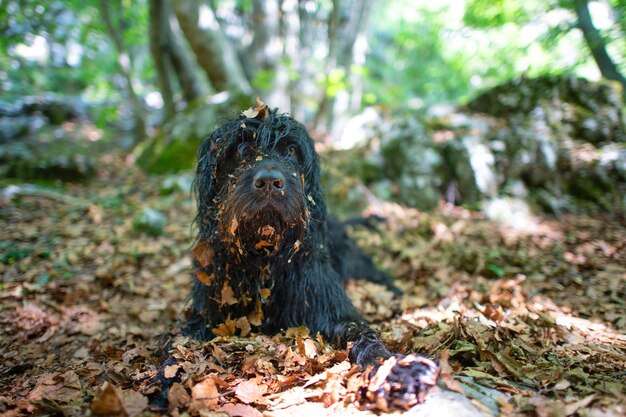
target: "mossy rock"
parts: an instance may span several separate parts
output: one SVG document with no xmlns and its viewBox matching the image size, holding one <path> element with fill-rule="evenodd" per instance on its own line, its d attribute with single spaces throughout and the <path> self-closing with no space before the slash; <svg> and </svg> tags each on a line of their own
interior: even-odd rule
<svg viewBox="0 0 626 417">
<path fill-rule="evenodd" d="M 8 143 L 0 144 L 0 176 L 10 178 L 16 178 L 24 180 L 47 180 L 73 182 L 82 182 L 90 179 L 96 174 L 96 161 L 89 153 L 88 145 L 78 143 L 70 137 L 55 138 L 51 143 L 39 140 L 42 138 L 52 136 L 56 130 L 52 128 L 44 128 L 37 137 L 27 137 Z"/>
<path fill-rule="evenodd" d="M 545 76 L 533 78 L 521 77 L 495 87 L 479 95 L 468 103 L 464 108 L 473 112 L 483 113 L 507 120 L 529 117 L 537 108 L 542 108 L 546 113 L 551 128 L 565 127 L 569 136 L 595 144 L 626 141 L 626 131 L 624 127 L 624 115 L 622 111 L 621 86 L 615 82 L 604 80 L 597 82 L 571 76 L 563 75 L 561 76 Z"/>
<path fill-rule="evenodd" d="M 147 172 L 156 174 L 175 173 L 191 169 L 195 166 L 197 151 L 201 143 L 222 121 L 238 116 L 241 111 L 253 104 L 252 100 L 247 100 L 245 105 L 242 99 L 235 99 L 220 103 L 196 103 L 171 118 L 150 138 L 137 145 L 133 153 L 139 166 Z"/>
</svg>

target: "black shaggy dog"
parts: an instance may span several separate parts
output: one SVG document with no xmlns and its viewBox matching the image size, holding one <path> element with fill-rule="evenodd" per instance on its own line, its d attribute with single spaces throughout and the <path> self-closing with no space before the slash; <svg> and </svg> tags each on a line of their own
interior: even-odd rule
<svg viewBox="0 0 626 417">
<path fill-rule="evenodd" d="M 313 142 L 302 125 L 287 115 L 280 114 L 259 102 L 256 107 L 243 112 L 239 118 L 228 121 L 211 134 L 199 149 L 196 181 L 198 242 L 194 250 L 197 271 L 193 286 L 191 312 L 184 332 L 203 341 L 215 336 L 213 331 L 228 321 L 246 319 L 253 329 L 270 335 L 290 327 L 306 325 L 313 334 L 318 332 L 341 348 L 352 342 L 348 358 L 354 363 L 378 368 L 383 359 L 394 357 L 396 360 L 378 394 L 401 406 L 413 405 L 435 382 L 438 368 L 432 361 L 417 355 L 403 356 L 390 352 L 355 310 L 343 289 L 343 280 L 354 276 L 385 284 L 395 290 L 388 277 L 375 269 L 372 263 L 345 234 L 340 223 L 328 220 L 320 180 L 319 165 Z"/>
</svg>

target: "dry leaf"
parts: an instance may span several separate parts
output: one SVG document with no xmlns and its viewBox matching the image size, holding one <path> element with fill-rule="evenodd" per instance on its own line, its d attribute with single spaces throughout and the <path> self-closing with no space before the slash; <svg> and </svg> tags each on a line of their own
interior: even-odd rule
<svg viewBox="0 0 626 417">
<path fill-rule="evenodd" d="M 174 383 L 170 388 L 167 395 L 168 403 L 169 408 L 170 412 L 176 409 L 184 409 L 190 404 L 191 398 L 184 387 L 184 386 L 179 383 Z"/>
<path fill-rule="evenodd" d="M 259 411 L 252 407 L 248 405 L 242 404 L 233 404 L 229 403 L 224 405 L 220 407 L 219 411 L 227 413 L 228 416 L 233 417 L 262 417 L 262 415 Z"/>
<path fill-rule="evenodd" d="M 252 107 L 242 112 L 240 116 L 247 118 L 252 118 L 263 119 L 267 117 L 268 113 L 268 106 L 259 99 L 261 98 L 257 98 L 255 107 Z"/>
<path fill-rule="evenodd" d="M 210 275 L 203 271 L 200 270 L 196 272 L 196 276 L 199 281 L 206 285 L 210 285 L 213 281 L 215 278 L 215 274 L 213 273 Z"/>
<path fill-rule="evenodd" d="M 220 336 L 231 336 L 235 335 L 236 325 L 235 326 L 235 321 L 231 319 L 227 319 L 225 322 L 220 324 L 215 328 L 212 331 L 215 335 Z"/>
<path fill-rule="evenodd" d="M 192 400 L 189 409 L 192 413 L 204 408 L 211 410 L 215 409 L 219 400 L 219 393 L 215 383 L 212 378 L 207 378 L 193 386 L 191 391 L 192 395 Z"/>
<path fill-rule="evenodd" d="M 142 412 L 148 405 L 148 398 L 141 393 L 133 390 L 122 391 L 121 397 L 122 403 L 126 412 L 129 417 L 132 417 Z"/>
<path fill-rule="evenodd" d="M 123 404 L 118 391 L 109 382 L 105 382 L 99 391 L 97 391 L 91 404 L 91 411 L 94 416 L 128 416 L 123 406 Z"/>
<path fill-rule="evenodd" d="M 225 282 L 222 288 L 221 293 L 221 305 L 227 305 L 225 304 L 232 305 L 238 303 L 239 301 L 235 296 L 233 289 L 231 287 L 228 282 Z"/>
<path fill-rule="evenodd" d="M 238 221 L 236 217 L 233 217 L 231 221 L 231 224 L 229 228 L 229 233 L 234 236 L 236 231 L 238 227 Z"/>
<path fill-rule="evenodd" d="M 251 331 L 251 327 L 247 317 L 239 317 L 235 322 L 235 324 L 236 328 L 240 329 L 240 335 L 241 337 L 245 337 L 249 335 Z"/>
<path fill-rule="evenodd" d="M 181 367 L 179 364 L 173 364 L 175 365 L 170 365 L 165 367 L 164 370 L 164 377 L 167 378 L 174 378 Z"/>
<path fill-rule="evenodd" d="M 272 247 L 275 245 L 265 240 L 261 240 L 261 241 L 255 244 L 255 249 L 258 250 L 265 247 Z"/>
<path fill-rule="evenodd" d="M 264 404 L 266 400 L 262 397 L 267 391 L 267 386 L 260 384 L 257 381 L 249 380 L 240 383 L 237 387 L 235 391 L 235 395 L 243 402 L 247 404 L 253 403 Z"/>
<path fill-rule="evenodd" d="M 212 247 L 209 242 L 205 241 L 201 241 L 196 245 L 192 251 L 195 260 L 204 268 L 212 262 L 214 253 Z"/>
</svg>

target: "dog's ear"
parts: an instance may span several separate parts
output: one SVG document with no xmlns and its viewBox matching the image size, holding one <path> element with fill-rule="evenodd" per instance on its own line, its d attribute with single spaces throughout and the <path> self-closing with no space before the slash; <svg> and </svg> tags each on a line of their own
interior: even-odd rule
<svg viewBox="0 0 626 417">
<path fill-rule="evenodd" d="M 215 185 L 215 170 L 217 162 L 216 147 L 217 140 L 224 135 L 224 129 L 221 128 L 214 131 L 201 145 L 198 151 L 197 158 L 196 176 L 193 183 L 193 191 L 196 199 L 197 209 L 197 215 L 195 221 L 200 230 L 199 239 L 203 240 L 210 235 L 214 225 L 209 212 L 209 204 L 206 202 L 211 202 L 218 191 Z"/>
<path fill-rule="evenodd" d="M 324 199 L 324 195 L 321 184 L 320 164 L 319 157 L 315 150 L 314 142 L 310 137 L 306 129 L 303 125 L 299 125 L 301 130 L 299 134 L 304 145 L 304 150 L 302 171 L 305 191 L 306 195 L 309 212 L 312 218 L 321 222 L 325 222 L 327 214 Z"/>
</svg>

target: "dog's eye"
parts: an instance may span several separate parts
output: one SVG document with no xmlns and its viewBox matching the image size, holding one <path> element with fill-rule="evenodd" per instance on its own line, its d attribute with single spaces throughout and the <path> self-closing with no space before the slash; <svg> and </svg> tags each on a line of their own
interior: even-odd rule
<svg viewBox="0 0 626 417">
<path fill-rule="evenodd" d="M 290 145 L 287 147 L 286 154 L 289 158 L 290 157 L 294 158 L 298 156 L 298 150 L 296 146 L 294 145 Z"/>
</svg>

